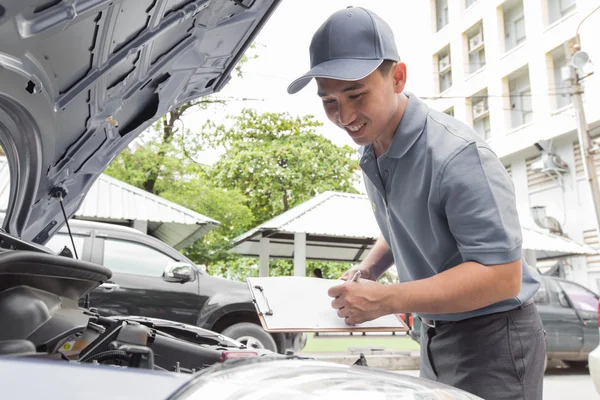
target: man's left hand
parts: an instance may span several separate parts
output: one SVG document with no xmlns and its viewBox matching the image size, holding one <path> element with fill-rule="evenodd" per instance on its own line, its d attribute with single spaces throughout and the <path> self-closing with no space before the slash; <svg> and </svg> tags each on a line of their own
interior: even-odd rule
<svg viewBox="0 0 600 400">
<path fill-rule="evenodd" d="M 332 287 L 328 290 L 328 296 L 335 298 L 332 302 L 332 307 L 337 310 L 338 317 L 344 318 L 347 325 L 353 325 L 372 320 L 387 314 L 385 305 L 386 293 L 385 286 L 369 280 L 360 279 L 356 282 L 347 282 L 343 284 Z"/>
</svg>

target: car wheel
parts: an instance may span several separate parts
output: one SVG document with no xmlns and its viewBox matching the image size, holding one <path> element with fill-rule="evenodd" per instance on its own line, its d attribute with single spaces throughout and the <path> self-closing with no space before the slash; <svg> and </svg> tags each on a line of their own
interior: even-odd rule
<svg viewBox="0 0 600 400">
<path fill-rule="evenodd" d="M 588 361 L 563 361 L 564 364 L 573 369 L 584 369 L 588 367 Z"/>
<path fill-rule="evenodd" d="M 270 350 L 277 353 L 277 347 L 275 341 L 271 335 L 265 331 L 259 326 L 253 323 L 239 323 L 230 326 L 221 332 L 225 336 L 232 338 L 244 344 L 249 348 L 264 349 Z"/>
</svg>

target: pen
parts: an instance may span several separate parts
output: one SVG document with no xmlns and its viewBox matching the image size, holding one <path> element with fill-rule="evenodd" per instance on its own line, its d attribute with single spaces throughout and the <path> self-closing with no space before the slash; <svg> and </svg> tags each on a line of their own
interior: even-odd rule
<svg viewBox="0 0 600 400">
<path fill-rule="evenodd" d="M 356 282 L 361 276 L 361 271 L 359 270 L 357 270 L 354 274 L 350 281 L 351 282 Z"/>
</svg>

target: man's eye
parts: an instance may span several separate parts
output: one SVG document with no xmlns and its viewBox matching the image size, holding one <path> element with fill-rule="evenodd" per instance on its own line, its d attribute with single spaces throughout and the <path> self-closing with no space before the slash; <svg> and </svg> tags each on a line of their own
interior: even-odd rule
<svg viewBox="0 0 600 400">
<path fill-rule="evenodd" d="M 335 100 L 334 99 L 330 99 L 328 100 L 323 100 L 323 104 L 331 104 L 335 103 Z"/>
<path fill-rule="evenodd" d="M 363 93 L 361 93 L 354 95 L 349 96 L 349 98 L 353 100 L 358 99 L 364 95 L 364 91 Z"/>
</svg>

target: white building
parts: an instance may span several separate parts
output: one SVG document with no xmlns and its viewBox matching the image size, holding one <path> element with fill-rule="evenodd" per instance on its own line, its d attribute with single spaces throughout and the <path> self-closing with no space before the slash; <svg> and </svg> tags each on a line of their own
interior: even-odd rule
<svg viewBox="0 0 600 400">
<path fill-rule="evenodd" d="M 562 79 L 561 68 L 567 65 L 564 43 L 574 39 L 579 23 L 598 6 L 598 0 L 430 0 L 432 79 L 431 93 L 438 94 L 429 102 L 432 107 L 450 114 L 472 126 L 490 143 L 509 171 L 514 181 L 520 216 L 523 224 L 534 224 L 533 207 L 545 207 L 546 216 L 553 217 L 556 221 L 546 219 L 545 223 L 558 222 L 565 235 L 580 243 L 597 244 L 597 226 L 589 188 L 585 179 L 578 145 L 575 114 L 568 92 L 568 86 Z M 597 291 L 600 287 L 600 258 L 573 257 L 567 260 L 566 276 Z M 593 136 L 600 135 L 600 69 L 584 80 L 584 101 L 587 120 Z M 590 54 L 592 62 L 600 60 L 600 9 L 583 23 L 579 31 L 582 49 Z M 547 139 L 552 140 L 554 150 L 568 166 L 564 173 L 555 175 L 539 171 L 540 152 L 534 144 Z"/>
</svg>

